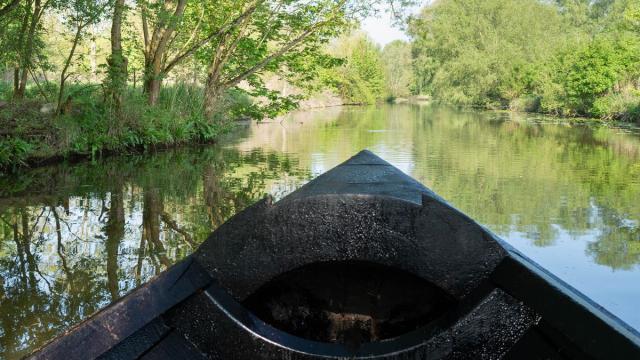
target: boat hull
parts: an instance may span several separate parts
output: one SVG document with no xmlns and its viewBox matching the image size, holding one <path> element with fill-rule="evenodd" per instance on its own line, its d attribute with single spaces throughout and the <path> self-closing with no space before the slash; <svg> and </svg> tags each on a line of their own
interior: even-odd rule
<svg viewBox="0 0 640 360">
<path fill-rule="evenodd" d="M 56 339 L 30 356 L 34 359 L 159 359 L 163 358 L 256 359 L 618 359 L 640 359 L 640 334 L 513 248 L 416 181 L 368 151 L 364 151 L 276 203 L 267 198 L 242 211 L 212 233 L 193 255 Z"/>
</svg>

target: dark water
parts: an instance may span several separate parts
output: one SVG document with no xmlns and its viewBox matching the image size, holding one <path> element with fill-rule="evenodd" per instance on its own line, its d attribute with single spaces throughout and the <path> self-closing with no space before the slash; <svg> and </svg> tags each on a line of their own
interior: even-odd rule
<svg viewBox="0 0 640 360">
<path fill-rule="evenodd" d="M 39 169 L 8 179 L 0 179 L 0 358 L 16 359 L 85 318 L 193 251 L 210 231 L 266 193 L 283 196 L 362 149 L 367 147 L 419 180 L 585 294 L 640 330 L 640 313 L 635 309 L 640 301 L 640 136 L 622 130 L 541 123 L 521 115 L 460 111 L 434 106 L 386 106 L 382 107 L 333 109 L 296 114 L 285 121 L 241 127 L 218 145 L 202 148 L 177 150 L 153 155 L 117 157 L 91 164 L 63 165 Z"/>
</svg>

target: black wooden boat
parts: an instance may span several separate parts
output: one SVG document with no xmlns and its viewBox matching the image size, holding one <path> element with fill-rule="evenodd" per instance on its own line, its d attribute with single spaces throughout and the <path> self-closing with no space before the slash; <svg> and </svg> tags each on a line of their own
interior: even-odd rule
<svg viewBox="0 0 640 360">
<path fill-rule="evenodd" d="M 274 204 L 269 197 L 236 215 L 217 230 L 191 256 L 56 339 L 30 356 L 35 359 L 346 359 L 640 359 L 640 335 L 610 313 L 528 259 L 416 181 L 368 151 L 364 151 Z"/>
</svg>

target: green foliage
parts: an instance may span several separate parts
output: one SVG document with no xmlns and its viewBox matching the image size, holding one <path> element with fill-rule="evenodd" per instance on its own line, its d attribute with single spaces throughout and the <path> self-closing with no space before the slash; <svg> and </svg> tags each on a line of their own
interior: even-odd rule
<svg viewBox="0 0 640 360">
<path fill-rule="evenodd" d="M 560 17 L 553 7 L 534 0 L 443 0 L 425 8 L 419 17 L 410 24 L 410 32 L 414 38 L 413 49 L 416 68 L 417 92 L 427 92 L 438 98 L 464 104 L 482 105 L 505 104 L 521 96 L 528 86 L 530 66 L 544 59 L 563 43 L 563 31 Z"/>
<path fill-rule="evenodd" d="M 534 0 L 507 1 L 503 0 L 443 0 L 427 7 L 411 25 L 410 30 L 414 38 L 413 46 L 415 85 L 416 92 L 426 92 L 435 97 L 456 103 L 478 105 L 528 111 L 538 111 L 567 116 L 592 116 L 607 119 L 638 120 L 637 109 L 640 102 L 636 80 L 640 74 L 640 43 L 637 34 L 629 35 L 628 30 L 638 31 L 638 4 L 634 1 L 621 0 L 607 1 L 560 0 L 553 2 L 541 2 Z"/>
<path fill-rule="evenodd" d="M 400 40 L 396 40 L 386 45 L 382 51 L 381 58 L 384 65 L 387 92 L 387 96 L 391 99 L 406 97 L 411 96 L 411 88 L 414 82 L 414 78 L 412 70 L 411 44 Z"/>
<path fill-rule="evenodd" d="M 231 88 L 261 100 L 246 110 L 246 117 L 273 117 L 294 109 L 301 97 L 281 94 L 278 90 L 266 87 L 264 79 L 268 76 L 276 76 L 299 88 L 308 88 L 321 70 L 332 63 L 323 49 L 329 41 L 343 32 L 351 25 L 357 5 L 367 2 L 357 1 L 337 2 L 332 0 L 308 1 L 287 1 L 286 5 L 268 1 L 205 1 L 193 6 L 185 14 L 184 22 L 190 26 L 200 26 L 199 36 L 224 30 L 221 36 L 214 37 L 195 53 L 200 65 L 209 69 L 205 85 L 207 89 L 205 109 L 210 116 L 221 101 L 220 94 Z M 209 21 L 200 22 L 203 17 Z M 237 23 L 230 19 L 240 19 Z"/>
<path fill-rule="evenodd" d="M 30 159 L 39 159 L 54 156 L 64 156 L 79 155 L 94 158 L 98 157 L 103 153 L 137 151 L 194 142 L 209 142 L 213 140 L 232 125 L 232 121 L 216 121 L 206 118 L 202 112 L 203 102 L 203 90 L 199 87 L 180 85 L 163 88 L 157 106 L 148 105 L 144 96 L 139 90 L 128 88 L 123 105 L 123 117 L 116 122 L 110 104 L 98 100 L 98 87 L 73 85 L 67 90 L 73 97 L 73 107 L 71 113 L 54 118 L 39 113 L 42 103 L 34 100 L 25 100 L 22 107 L 13 106 L 8 110 L 0 111 L 0 124 L 9 124 L 10 138 L 1 141 L 0 150 L 0 171 L 10 171 L 26 163 Z M 246 109 L 253 107 L 253 102 L 243 94 L 231 92 L 224 97 L 228 98 L 220 115 L 223 119 L 234 120 Z"/>
<path fill-rule="evenodd" d="M 637 38 L 622 34 L 615 36 L 607 34 L 596 37 L 593 41 L 571 47 L 556 55 L 539 68 L 529 93 L 537 96 L 540 100 L 539 110 L 556 114 L 574 116 L 579 115 L 613 119 L 634 120 L 633 109 L 640 100 L 635 89 L 635 78 L 640 74 L 639 57 L 640 43 Z M 626 109 L 619 108 L 624 104 Z"/>
<path fill-rule="evenodd" d="M 352 104 L 373 104 L 385 97 L 385 72 L 382 61 L 380 49 L 369 39 L 361 34 L 357 34 L 341 38 L 334 48 L 330 50 L 334 55 L 342 59 L 343 65 L 326 70 L 321 77 L 321 82 L 335 89 L 345 102 Z"/>
<path fill-rule="evenodd" d="M 5 101 L 10 99 L 11 98 L 13 89 L 10 84 L 4 83 L 5 82 L 0 82 L 0 100 L 4 100 Z"/>
<path fill-rule="evenodd" d="M 595 100 L 591 108 L 591 113 L 595 116 L 605 119 L 617 119 L 630 122 L 640 119 L 640 103 L 637 101 L 640 95 L 635 89 L 631 92 L 611 93 Z"/>
<path fill-rule="evenodd" d="M 0 139 L 0 174 L 2 174 L 2 169 L 16 170 L 16 167 L 26 165 L 26 161 L 32 149 L 32 145 L 20 139 L 14 138 L 10 138 L 6 139 Z"/>
<path fill-rule="evenodd" d="M 599 97 L 603 96 L 613 89 L 615 85 L 638 74 L 638 52 L 640 48 L 638 41 L 634 38 L 628 38 L 620 40 L 599 39 L 572 53 L 566 55 L 561 59 L 565 70 L 561 74 L 561 83 L 566 92 L 568 101 L 567 106 L 572 110 L 582 114 L 602 115 L 602 111 L 594 111 L 593 105 Z"/>
</svg>

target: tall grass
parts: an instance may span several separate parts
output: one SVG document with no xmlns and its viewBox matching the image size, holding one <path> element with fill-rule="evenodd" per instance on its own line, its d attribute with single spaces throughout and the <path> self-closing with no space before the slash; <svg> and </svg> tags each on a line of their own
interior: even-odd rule
<svg viewBox="0 0 640 360">
<path fill-rule="evenodd" d="M 122 114 L 116 117 L 115 109 L 103 101 L 102 88 L 95 86 L 70 86 L 67 93 L 71 100 L 71 109 L 65 115 L 41 114 L 40 109 L 55 92 L 55 87 L 39 88 L 30 87 L 25 99 L 19 102 L 6 104 L 0 109 L 0 149 L 0 171 L 8 172 L 26 164 L 35 159 L 43 159 L 57 156 L 64 157 L 75 155 L 95 157 L 108 152 L 121 152 L 171 146 L 185 143 L 210 142 L 232 125 L 232 120 L 239 113 L 237 109 L 252 103 L 250 99 L 233 93 L 227 96 L 226 106 L 211 120 L 203 115 L 203 91 L 200 87 L 185 85 L 166 86 L 161 92 L 157 106 L 149 106 L 140 89 L 129 88 L 124 98 Z M 10 100 L 11 89 L 5 85 L 0 87 L 0 99 Z"/>
<path fill-rule="evenodd" d="M 6 139 L 0 139 L 0 169 L 8 169 L 12 171 L 16 169 L 17 167 L 26 165 L 26 161 L 32 148 L 32 145 L 20 139 L 12 138 L 8 138 Z"/>
</svg>

